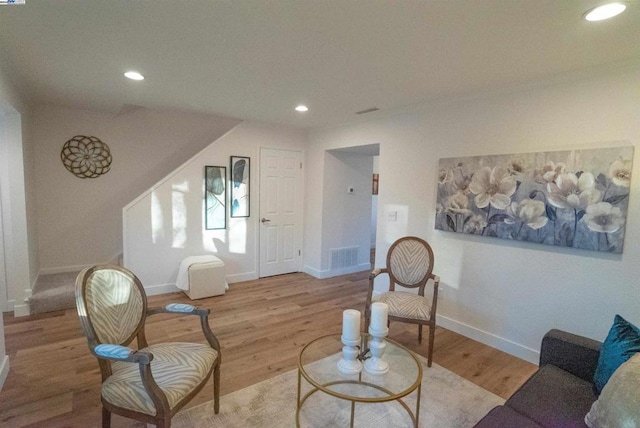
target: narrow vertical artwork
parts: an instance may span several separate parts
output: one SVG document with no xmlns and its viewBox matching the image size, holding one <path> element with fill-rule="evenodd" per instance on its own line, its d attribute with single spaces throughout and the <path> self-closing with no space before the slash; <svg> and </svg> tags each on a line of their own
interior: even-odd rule
<svg viewBox="0 0 640 428">
<path fill-rule="evenodd" d="M 230 161 L 231 176 L 230 197 L 231 205 L 230 209 L 231 217 L 235 218 L 240 217 L 250 217 L 250 206 L 249 202 L 250 194 L 250 157 L 231 156 Z"/>
<path fill-rule="evenodd" d="M 207 230 L 222 229 L 226 229 L 226 167 L 214 166 L 205 166 L 205 227 Z"/>
<path fill-rule="evenodd" d="M 378 195 L 379 178 L 379 174 L 375 173 L 373 174 L 372 189 L 372 194 L 374 195 Z"/>
<path fill-rule="evenodd" d="M 439 168 L 435 228 L 440 230 L 597 251 L 622 253 L 629 199 L 634 146 L 608 148 L 455 158 L 440 159 Z"/>
</svg>

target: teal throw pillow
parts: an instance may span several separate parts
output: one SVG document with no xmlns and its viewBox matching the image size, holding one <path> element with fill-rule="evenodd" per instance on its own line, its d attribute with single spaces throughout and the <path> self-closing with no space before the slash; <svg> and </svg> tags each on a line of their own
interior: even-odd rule
<svg viewBox="0 0 640 428">
<path fill-rule="evenodd" d="M 616 315 L 612 326 L 601 348 L 597 367 L 594 376 L 594 387 L 597 394 L 601 394 L 600 393 L 609 379 L 619 366 L 628 360 L 635 354 L 640 352 L 640 329 L 632 324 L 628 322 L 619 315 Z"/>
</svg>

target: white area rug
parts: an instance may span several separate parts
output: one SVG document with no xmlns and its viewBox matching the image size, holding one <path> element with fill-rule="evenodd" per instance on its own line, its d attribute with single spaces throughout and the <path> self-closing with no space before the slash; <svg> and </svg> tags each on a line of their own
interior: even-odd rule
<svg viewBox="0 0 640 428">
<path fill-rule="evenodd" d="M 295 418 L 297 394 L 297 370 L 292 370 L 276 377 L 221 397 L 220 413 L 215 416 L 212 401 L 180 412 L 174 418 L 172 424 L 174 428 L 219 427 L 231 428 L 242 427 L 296 427 Z M 495 406 L 505 403 L 503 399 L 435 364 L 429 369 L 425 360 L 419 357 L 423 364 L 423 374 L 419 426 L 433 428 L 470 428 Z M 300 427 L 348 427 L 350 418 L 350 403 L 317 391 L 305 402 L 300 415 Z M 366 404 L 356 403 L 355 426 L 368 428 L 411 427 L 412 423 L 405 410 L 397 402 Z M 404 398 L 407 405 L 415 411 L 415 392 Z M 310 389 L 303 377 L 303 394 Z"/>
</svg>

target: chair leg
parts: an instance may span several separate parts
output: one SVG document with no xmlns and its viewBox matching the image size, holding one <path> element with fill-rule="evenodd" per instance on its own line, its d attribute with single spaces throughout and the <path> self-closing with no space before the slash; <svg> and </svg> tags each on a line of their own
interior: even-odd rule
<svg viewBox="0 0 640 428">
<path fill-rule="evenodd" d="M 431 325 L 429 328 L 429 335 L 428 356 L 428 367 L 431 367 L 432 363 L 433 351 L 434 345 L 435 329 L 435 325 Z"/>
<path fill-rule="evenodd" d="M 219 413 L 219 409 L 220 387 L 220 366 L 217 366 L 214 370 L 213 376 L 214 380 L 214 413 L 217 414 Z"/>
<path fill-rule="evenodd" d="M 419 329 L 418 335 L 419 343 L 420 345 L 422 342 L 422 338 L 423 326 L 424 325 L 420 324 L 418 325 Z"/>
<path fill-rule="evenodd" d="M 102 407 L 102 427 L 105 428 L 110 428 L 111 424 L 111 412 L 104 407 Z"/>
</svg>

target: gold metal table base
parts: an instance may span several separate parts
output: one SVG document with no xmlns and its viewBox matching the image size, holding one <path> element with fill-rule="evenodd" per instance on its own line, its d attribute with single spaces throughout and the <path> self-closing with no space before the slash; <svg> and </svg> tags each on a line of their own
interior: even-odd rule
<svg viewBox="0 0 640 428">
<path fill-rule="evenodd" d="M 341 380 L 322 384 L 323 389 L 335 385 L 346 384 L 350 384 L 374 388 L 388 394 L 388 397 L 378 398 L 363 398 L 357 399 L 353 397 L 341 394 L 335 392 L 329 395 L 351 402 L 350 428 L 354 428 L 355 416 L 355 406 L 356 402 L 363 403 L 383 403 L 393 401 L 398 401 L 407 412 L 412 421 L 415 428 L 418 428 L 421 391 L 421 383 L 417 385 L 416 409 L 414 413 L 401 397 L 397 397 L 394 393 L 381 386 L 359 380 Z M 326 392 L 317 387 L 315 387 L 308 392 L 301 398 L 301 391 L 302 377 L 301 370 L 298 369 L 297 403 L 296 416 L 296 427 L 300 427 L 300 412 L 306 400 L 317 391 Z"/>
</svg>

